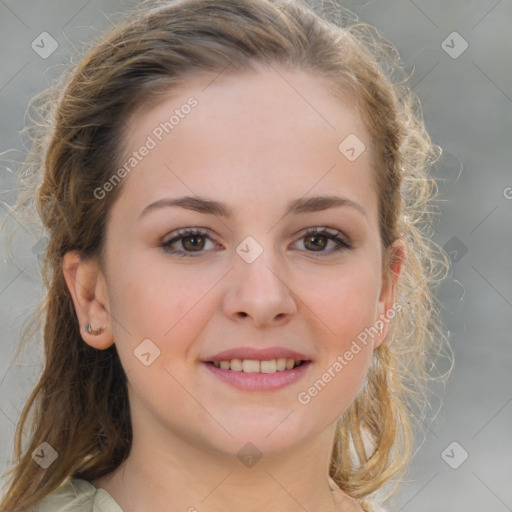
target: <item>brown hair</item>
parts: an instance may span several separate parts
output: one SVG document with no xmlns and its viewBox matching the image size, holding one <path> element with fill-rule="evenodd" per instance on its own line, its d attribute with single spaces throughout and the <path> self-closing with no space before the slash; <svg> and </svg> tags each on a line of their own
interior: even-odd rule
<svg viewBox="0 0 512 512">
<path fill-rule="evenodd" d="M 334 95 L 353 94 L 372 140 L 374 174 L 378 192 L 381 239 L 387 257 L 384 262 L 385 275 L 389 276 L 389 248 L 396 239 L 404 240 L 406 259 L 397 287 L 396 303 L 400 309 L 384 342 L 376 349 L 371 367 L 360 393 L 338 422 L 329 476 L 349 495 L 362 500 L 404 474 L 414 446 L 414 417 L 420 426 L 426 406 L 426 384 L 431 378 L 426 365 L 447 345 L 431 289 L 447 268 L 446 256 L 429 238 L 435 182 L 427 176 L 427 168 L 441 153 L 426 133 L 418 101 L 404 82 L 396 51 L 371 27 L 353 20 L 340 8 L 315 10 L 302 1 L 270 0 L 178 0 L 147 3 L 113 31 L 95 43 L 72 72 L 37 100 L 42 121 L 24 166 L 37 197 L 30 190 L 19 199 L 17 209 L 36 207 L 49 239 L 41 271 L 47 291 L 35 318 L 44 323 L 45 367 L 21 414 L 15 438 L 15 459 L 9 488 L 0 505 L 3 510 L 26 510 L 71 477 L 93 480 L 116 469 L 129 453 L 132 437 L 126 378 L 114 345 L 105 350 L 95 350 L 83 341 L 71 297 L 62 273 L 62 258 L 69 250 L 78 250 L 84 258 L 102 255 L 107 214 L 122 188 L 122 183 L 99 201 L 93 193 L 114 174 L 123 152 L 123 124 L 133 110 L 154 101 L 199 73 L 237 73 L 251 68 L 251 62 L 277 63 L 322 77 Z M 42 470 L 32 459 L 31 452 L 46 441 L 58 452 L 58 463 Z M 38 328 L 34 325 L 24 336 L 27 340 Z M 29 438 L 27 446 L 22 446 L 22 435 Z"/>
</svg>

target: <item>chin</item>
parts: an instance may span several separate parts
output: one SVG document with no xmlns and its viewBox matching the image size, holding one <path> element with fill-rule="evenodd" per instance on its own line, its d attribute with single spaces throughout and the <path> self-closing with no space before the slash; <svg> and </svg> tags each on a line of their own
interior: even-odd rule
<svg viewBox="0 0 512 512">
<path fill-rule="evenodd" d="M 223 452 L 240 457 L 247 452 L 261 456 L 270 457 L 279 456 L 286 452 L 304 444 L 307 431 L 307 427 L 304 425 L 291 424 L 290 420 L 294 413 L 289 410 L 280 410 L 280 421 L 251 421 L 245 422 L 239 421 L 235 424 L 226 425 L 226 428 L 233 437 L 227 440 L 225 435 L 217 447 Z"/>
</svg>

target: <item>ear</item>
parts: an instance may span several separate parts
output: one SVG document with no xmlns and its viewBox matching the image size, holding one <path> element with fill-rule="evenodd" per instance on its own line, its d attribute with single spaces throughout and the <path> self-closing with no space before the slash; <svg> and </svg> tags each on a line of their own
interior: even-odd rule
<svg viewBox="0 0 512 512">
<path fill-rule="evenodd" d="M 66 283 L 72 297 L 79 323 L 82 338 L 91 347 L 102 350 L 107 348 L 114 343 L 111 326 L 106 282 L 97 259 L 82 259 L 78 251 L 70 251 L 63 256 L 63 272 Z M 103 332 L 97 335 L 89 334 L 85 328 L 89 323 L 94 330 L 104 328 Z"/>
<path fill-rule="evenodd" d="M 389 329 L 391 320 L 396 314 L 391 315 L 388 311 L 393 311 L 394 307 L 396 284 L 400 275 L 405 258 L 405 246 L 402 240 L 397 240 L 387 249 L 389 253 L 389 265 L 383 271 L 383 282 L 377 309 L 378 317 L 376 323 L 380 333 L 375 338 L 374 349 L 378 347 L 385 338 Z"/>
</svg>

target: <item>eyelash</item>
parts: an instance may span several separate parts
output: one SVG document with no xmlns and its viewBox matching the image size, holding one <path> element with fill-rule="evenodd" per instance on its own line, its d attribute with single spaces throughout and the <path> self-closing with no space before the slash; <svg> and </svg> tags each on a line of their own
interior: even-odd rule
<svg viewBox="0 0 512 512">
<path fill-rule="evenodd" d="M 215 242 L 206 231 L 196 228 L 181 229 L 176 231 L 176 236 L 160 244 L 160 246 L 166 254 L 173 254 L 182 257 L 196 257 L 204 253 L 204 251 L 184 251 L 173 249 L 171 246 L 178 241 L 188 237 L 198 236 L 205 237 L 214 242 Z M 345 237 L 341 236 L 339 231 L 335 230 L 331 232 L 325 228 L 310 228 L 299 238 L 302 239 L 315 235 L 325 235 L 328 239 L 333 241 L 337 244 L 336 248 L 329 251 L 306 251 L 317 254 L 321 257 L 325 257 L 343 250 L 348 250 L 352 249 L 352 245 L 347 241 Z"/>
</svg>

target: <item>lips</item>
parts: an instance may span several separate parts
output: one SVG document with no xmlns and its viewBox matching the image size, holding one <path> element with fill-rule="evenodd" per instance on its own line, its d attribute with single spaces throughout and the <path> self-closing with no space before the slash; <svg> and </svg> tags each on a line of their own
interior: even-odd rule
<svg viewBox="0 0 512 512">
<path fill-rule="evenodd" d="M 283 347 L 272 347 L 261 349 L 245 347 L 223 351 L 207 358 L 202 361 L 207 369 L 220 379 L 233 386 L 246 391 L 270 391 L 279 389 L 295 382 L 302 377 L 312 361 L 309 356 Z"/>
<path fill-rule="evenodd" d="M 224 351 L 203 359 L 203 362 L 212 362 L 229 361 L 234 359 L 243 360 L 247 360 L 264 361 L 282 359 L 292 359 L 295 361 L 311 361 L 312 358 L 304 354 L 282 347 L 271 347 L 259 349 L 248 347 L 241 347 Z"/>
</svg>

